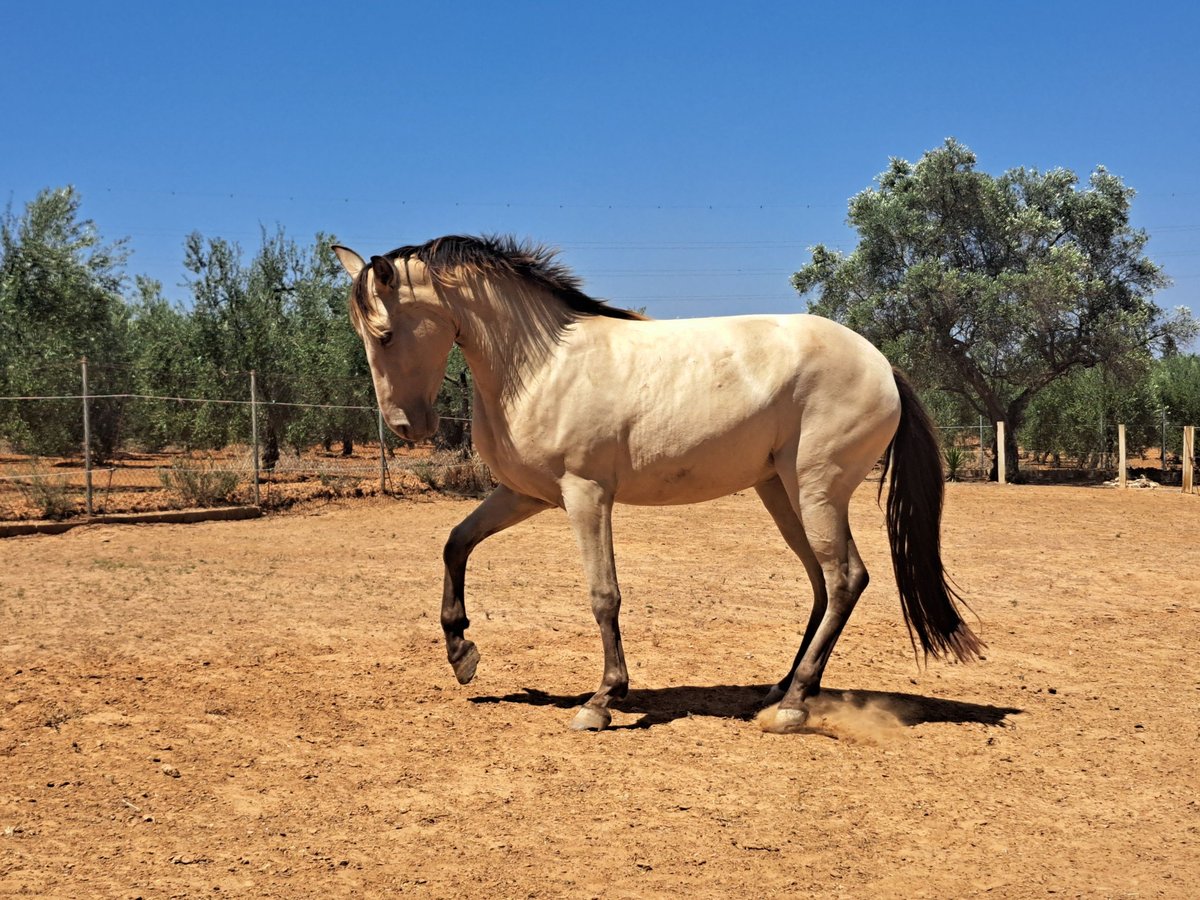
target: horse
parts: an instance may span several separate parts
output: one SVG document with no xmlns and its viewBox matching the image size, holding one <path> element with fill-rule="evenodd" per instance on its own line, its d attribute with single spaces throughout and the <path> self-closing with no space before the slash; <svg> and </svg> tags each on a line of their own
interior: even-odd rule
<svg viewBox="0 0 1200 900">
<path fill-rule="evenodd" d="M 481 655 L 466 635 L 465 575 L 468 558 L 481 541 L 553 507 L 564 510 L 578 544 L 605 657 L 600 689 L 573 715 L 572 729 L 601 730 L 611 724 L 610 705 L 627 695 L 629 680 L 619 625 L 621 598 L 615 568 L 611 521 L 613 504 L 664 505 L 697 503 L 753 488 L 807 573 L 814 600 L 800 647 L 787 673 L 767 694 L 759 722 L 770 733 L 802 732 L 832 650 L 869 579 L 847 518 L 850 498 L 882 456 L 889 489 L 886 517 L 894 573 L 913 651 L 970 661 L 985 647 L 959 614 L 960 599 L 946 576 L 939 550 L 944 478 L 936 430 L 907 379 L 865 338 L 831 320 L 811 315 L 753 315 L 662 321 L 607 304 L 584 293 L 581 282 L 548 247 L 507 237 L 450 235 L 371 257 L 369 262 L 345 246 L 332 248 L 352 281 L 348 302 L 352 325 L 364 344 L 381 413 L 390 429 L 406 441 L 423 440 L 437 429 L 436 398 L 452 345 L 459 345 L 473 375 L 472 433 L 475 446 L 499 485 L 450 534 L 445 546 L 441 621 L 448 659 L 460 685 L 472 681 Z"/>
</svg>

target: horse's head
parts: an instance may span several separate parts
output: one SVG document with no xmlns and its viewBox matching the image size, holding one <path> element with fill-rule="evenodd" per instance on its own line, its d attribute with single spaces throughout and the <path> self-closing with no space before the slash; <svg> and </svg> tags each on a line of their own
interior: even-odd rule
<svg viewBox="0 0 1200 900">
<path fill-rule="evenodd" d="M 444 377 L 446 359 L 456 336 L 456 327 L 425 266 L 416 261 L 405 261 L 401 268 L 390 258 L 374 255 L 368 263 L 348 247 L 334 246 L 334 251 L 353 282 L 349 303 L 352 325 L 363 340 L 381 411 L 389 428 L 405 440 L 422 440 L 437 429 L 436 397 Z"/>
</svg>

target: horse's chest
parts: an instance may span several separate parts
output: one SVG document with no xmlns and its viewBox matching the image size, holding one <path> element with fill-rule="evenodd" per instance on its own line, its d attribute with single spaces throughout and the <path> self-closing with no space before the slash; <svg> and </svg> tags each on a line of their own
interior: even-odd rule
<svg viewBox="0 0 1200 900">
<path fill-rule="evenodd" d="M 561 505 L 561 493 L 552 456 L 545 448 L 532 445 L 508 432 L 500 434 L 488 424 L 476 422 L 473 438 L 476 449 L 481 459 L 487 464 L 497 481 L 522 494 L 540 499 L 555 505 Z"/>
</svg>

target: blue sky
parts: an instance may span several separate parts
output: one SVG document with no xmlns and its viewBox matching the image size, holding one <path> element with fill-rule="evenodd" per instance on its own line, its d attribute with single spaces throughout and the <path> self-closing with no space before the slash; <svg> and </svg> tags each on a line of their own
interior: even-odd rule
<svg viewBox="0 0 1200 900">
<path fill-rule="evenodd" d="M 665 317 L 802 310 L 788 280 L 815 243 L 851 248 L 845 205 L 897 156 L 914 159 L 953 135 L 977 152 L 982 170 L 1068 167 L 1085 177 L 1099 163 L 1135 187 L 1134 222 L 1151 232 L 1150 254 L 1176 282 L 1157 301 L 1200 311 L 1200 5 L 1089 3 L 483 3 L 56 3 L 5 3 L 0 49 L 0 192 L 18 208 L 44 187 L 74 183 L 105 236 L 131 238 L 130 270 L 162 280 L 168 298 L 184 300 L 183 239 L 190 231 L 233 239 L 252 253 L 263 225 L 304 241 L 324 230 L 367 255 L 447 233 L 510 232 L 558 246 L 591 293 Z"/>
</svg>

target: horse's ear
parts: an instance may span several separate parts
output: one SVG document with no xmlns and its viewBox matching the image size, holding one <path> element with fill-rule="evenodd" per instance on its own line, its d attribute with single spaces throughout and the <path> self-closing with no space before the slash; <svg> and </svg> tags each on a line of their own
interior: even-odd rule
<svg viewBox="0 0 1200 900">
<path fill-rule="evenodd" d="M 388 287 L 394 287 L 398 281 L 398 274 L 394 265 L 389 259 L 381 256 L 371 256 L 371 262 L 376 284 Z"/>
<path fill-rule="evenodd" d="M 332 245 L 332 249 L 346 271 L 352 279 L 356 278 L 361 271 L 366 265 L 363 259 L 354 251 L 346 247 L 339 245 Z"/>
</svg>

